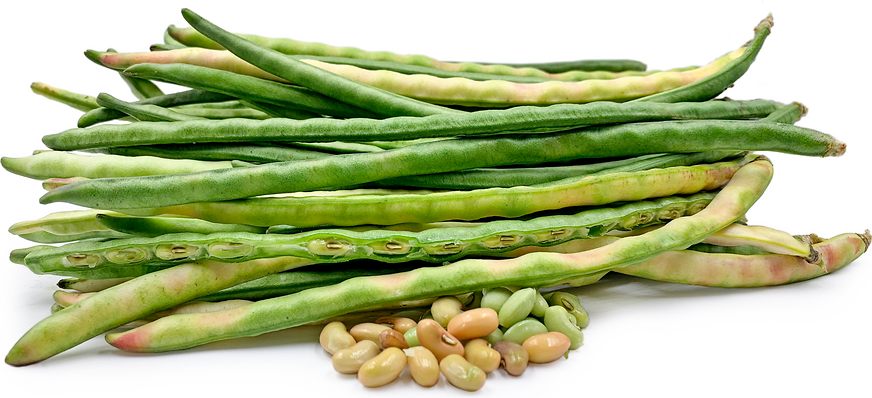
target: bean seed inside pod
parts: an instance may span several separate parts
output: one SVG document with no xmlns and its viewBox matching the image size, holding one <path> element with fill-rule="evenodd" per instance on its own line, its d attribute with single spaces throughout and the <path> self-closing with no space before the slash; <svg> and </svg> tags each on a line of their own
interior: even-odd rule
<svg viewBox="0 0 872 398">
<path fill-rule="evenodd" d="M 436 357 L 440 361 L 450 354 L 457 354 L 461 356 L 464 354 L 464 348 L 459 339 L 450 334 L 435 321 L 430 319 L 425 319 L 420 321 L 416 327 L 418 341 L 420 345 L 430 350 Z"/>
</svg>

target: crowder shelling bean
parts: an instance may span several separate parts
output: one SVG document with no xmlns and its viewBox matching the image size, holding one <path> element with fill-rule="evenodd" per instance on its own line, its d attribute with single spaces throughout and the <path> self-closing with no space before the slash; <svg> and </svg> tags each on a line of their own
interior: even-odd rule
<svg viewBox="0 0 872 398">
<path fill-rule="evenodd" d="M 795 125 L 808 110 L 797 102 L 716 98 L 750 69 L 774 25 L 771 15 L 759 23 L 750 42 L 702 67 L 652 71 L 636 60 L 608 60 L 523 64 L 466 63 L 231 33 L 187 9 L 181 12 L 192 28 L 170 27 L 151 52 L 85 51 L 91 61 L 119 72 L 138 101 L 125 101 L 115 93 L 78 94 L 36 82 L 30 87 L 36 93 L 83 112 L 68 130 L 44 135 L 42 148 L 27 156 L 1 158 L 6 171 L 45 182 L 41 203 L 66 202 L 88 208 L 15 223 L 9 233 L 41 244 L 14 250 L 9 259 L 37 273 L 66 276 L 53 296 L 52 314 L 28 330 L 6 355 L 6 363 L 19 367 L 45 360 L 104 332 L 108 344 L 129 352 L 165 352 L 306 325 L 323 325 L 318 339 L 337 373 L 355 375 L 363 387 L 378 388 L 407 377 L 423 387 L 453 386 L 466 391 L 482 390 L 490 372 L 516 376 L 582 349 L 591 318 L 578 295 L 560 289 L 595 284 L 611 271 L 664 282 L 730 287 L 770 286 L 816 278 L 844 267 L 868 250 L 870 232 L 825 239 L 746 224 L 745 214 L 769 186 L 774 166 L 759 150 L 818 157 L 843 156 L 847 145 L 826 133 Z M 153 81 L 186 87 L 167 95 Z"/>
</svg>

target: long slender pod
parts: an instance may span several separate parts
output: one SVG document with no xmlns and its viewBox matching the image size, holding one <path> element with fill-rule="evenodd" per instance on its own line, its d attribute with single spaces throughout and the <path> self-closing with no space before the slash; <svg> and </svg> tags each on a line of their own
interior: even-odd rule
<svg viewBox="0 0 872 398">
<path fill-rule="evenodd" d="M 207 294 L 273 273 L 283 271 L 310 264 L 309 260 L 293 258 L 274 258 L 232 264 L 207 261 L 185 264 L 143 276 L 102 291 L 68 308 L 53 314 L 35 325 L 14 345 L 6 357 L 6 364 L 21 366 L 41 361 L 71 348 L 95 336 L 153 313 L 170 308 Z"/>
<path fill-rule="evenodd" d="M 240 36 L 255 43 L 287 55 L 303 55 L 337 57 L 381 61 L 432 68 L 449 71 L 457 71 L 515 76 L 533 76 L 546 77 L 569 71 L 644 71 L 647 67 L 644 63 L 633 60 L 585 60 L 521 64 L 500 64 L 481 62 L 451 62 L 441 61 L 422 55 L 402 55 L 384 51 L 372 52 L 350 47 L 335 47 L 320 43 L 303 42 L 284 38 L 270 38 L 247 34 L 237 34 Z M 192 28 L 179 28 L 171 26 L 166 30 L 172 38 L 185 45 L 221 51 L 224 47 Z"/>
<path fill-rule="evenodd" d="M 320 64 L 348 65 L 369 70 L 386 70 L 408 75 L 420 74 L 444 78 L 456 77 L 479 81 L 496 80 L 519 83 L 537 83 L 557 80 L 566 81 L 578 81 L 594 79 L 606 80 L 629 76 L 646 76 L 660 71 L 603 71 L 597 70 L 585 71 L 575 70 L 544 76 L 520 76 L 493 74 L 477 72 L 454 71 L 387 61 L 370 60 L 357 58 L 316 56 L 308 55 L 296 55 L 292 57 L 319 67 Z M 133 65 L 143 63 L 183 63 L 224 70 L 287 83 L 287 81 L 256 67 L 227 51 L 206 49 L 195 47 L 187 47 L 157 52 L 121 53 L 104 53 L 88 50 L 87 55 L 103 66 L 116 70 L 122 70 Z M 695 69 L 697 67 L 687 67 L 674 70 L 679 71 Z"/>
<path fill-rule="evenodd" d="M 506 110 L 487 110 L 463 114 L 437 115 L 425 117 L 397 117 L 379 120 L 360 118 L 342 120 L 319 118 L 303 120 L 275 119 L 260 121 L 244 120 L 208 121 L 179 123 L 113 124 L 73 129 L 44 137 L 43 142 L 52 149 L 74 150 L 87 148 L 197 142 L 284 141 L 296 142 L 406 140 L 429 138 L 471 137 L 503 134 L 521 134 L 553 132 L 586 126 L 622 123 L 674 120 L 723 119 L 745 119 L 764 118 L 784 106 L 776 102 L 764 100 L 748 101 L 711 101 L 700 103 L 661 104 L 657 103 L 623 104 L 608 102 L 593 103 L 588 105 L 562 104 L 545 107 L 519 107 Z"/>
<path fill-rule="evenodd" d="M 75 241 L 83 239 L 102 238 L 120 238 L 129 237 L 129 234 L 113 230 L 100 224 L 96 219 L 97 214 L 105 213 L 121 216 L 121 214 L 109 211 L 99 210 L 77 210 L 73 211 L 55 212 L 39 219 L 19 222 L 9 227 L 8 232 L 28 240 L 40 243 L 59 243 Z"/>
<path fill-rule="evenodd" d="M 192 26 L 209 38 L 217 42 L 242 59 L 265 71 L 327 96 L 376 113 L 388 116 L 423 116 L 444 113 L 457 113 L 455 110 L 418 101 L 356 82 L 293 59 L 273 50 L 260 46 L 226 31 L 206 20 L 188 9 L 182 9 L 182 15 Z"/>
<path fill-rule="evenodd" d="M 388 192 L 358 194 L 353 190 L 341 195 L 334 192 L 327 194 L 316 192 L 291 196 L 258 198 L 219 202 L 200 202 L 175 206 L 125 211 L 135 215 L 177 214 L 215 222 L 236 223 L 264 226 L 284 224 L 305 227 L 328 225 L 344 226 L 353 225 L 390 225 L 404 223 L 424 223 L 451 220 L 474 220 L 489 217 L 514 217 L 572 206 L 594 206 L 620 201 L 631 201 L 663 196 L 689 194 L 717 188 L 724 184 L 746 160 L 739 159 L 725 162 L 593 176 L 534 187 L 493 188 L 484 190 L 389 194 Z"/>
<path fill-rule="evenodd" d="M 175 217 L 133 217 L 108 214 L 98 214 L 96 217 L 97 221 L 108 228 L 116 231 L 138 236 L 154 237 L 167 234 L 186 233 L 209 234 L 227 232 L 244 232 L 256 234 L 266 233 L 266 228 L 240 224 L 215 223 L 193 218 Z"/>
<path fill-rule="evenodd" d="M 551 246 L 570 240 L 598 237 L 612 230 L 626 230 L 664 223 L 675 218 L 700 211 L 714 198 L 714 193 L 702 193 L 686 197 L 669 197 L 655 200 L 634 202 L 617 207 L 607 207 L 584 210 L 576 214 L 544 216 L 523 221 L 497 220 L 470 227 L 429 229 L 419 232 L 378 229 L 358 232 L 338 229 L 321 229 L 289 235 L 234 232 L 207 234 L 183 233 L 162 235 L 151 238 L 135 238 L 98 242 L 71 243 L 57 248 L 33 251 L 25 259 L 26 264 L 34 273 L 84 277 L 93 272 L 109 273 L 116 268 L 119 276 L 130 276 L 126 271 L 144 266 L 169 266 L 202 259 L 236 262 L 268 257 L 291 256 L 311 259 L 320 263 L 341 262 L 362 258 L 386 262 L 403 262 L 418 260 L 440 263 L 472 255 L 480 255 L 511 250 L 523 246 Z"/>
<path fill-rule="evenodd" d="M 142 100 L 154 97 L 164 96 L 163 91 L 152 82 L 148 80 L 131 77 L 127 76 L 122 73 L 118 74 L 127 85 L 131 91 L 131 92 L 137 99 Z M 92 57 L 87 51 L 85 54 L 89 59 L 98 64 L 101 62 L 96 57 Z M 109 48 L 106 53 L 111 54 L 117 54 L 116 50 Z"/>
<path fill-rule="evenodd" d="M 164 107 L 171 107 L 192 104 L 199 104 L 232 100 L 234 97 L 223 94 L 207 91 L 193 89 L 174 93 L 168 94 L 135 102 L 135 104 L 142 105 L 156 105 Z M 95 124 L 112 120 L 124 117 L 124 113 L 113 109 L 103 108 L 98 105 L 81 116 L 77 125 L 81 128 L 88 127 Z M 93 103 L 96 104 L 96 98 Z"/>
<path fill-rule="evenodd" d="M 704 101 L 715 97 L 735 83 L 750 67 L 763 45 L 766 38 L 770 33 L 774 23 L 771 13 L 767 18 L 762 21 L 755 29 L 755 37 L 746 45 L 744 53 L 735 59 L 718 72 L 686 86 L 650 96 L 636 99 L 640 102 L 675 102 Z"/>
<path fill-rule="evenodd" d="M 532 164 L 580 159 L 638 155 L 663 152 L 693 152 L 713 150 L 767 150 L 814 156 L 834 156 L 844 153 L 845 144 L 826 134 L 788 124 L 748 121 L 670 121 L 600 126 L 557 134 L 438 141 L 375 153 L 351 154 L 301 162 L 279 163 L 178 175 L 141 177 L 122 179 L 102 179 L 83 181 L 50 191 L 40 199 L 41 203 L 63 201 L 88 207 L 116 209 L 169 206 L 178 204 L 236 199 L 261 195 L 349 186 L 406 175 L 431 174 L 481 167 L 516 164 Z"/>
<path fill-rule="evenodd" d="M 65 90 L 39 82 L 35 82 L 30 85 L 32 91 L 47 98 L 84 112 L 87 112 L 100 107 L 97 103 L 95 97 L 76 93 Z"/>
<path fill-rule="evenodd" d="M 264 102 L 315 113 L 339 117 L 379 117 L 379 114 L 320 94 L 315 91 L 304 88 L 225 71 L 184 64 L 137 64 L 123 71 L 126 75 L 158 80 L 186 86 L 195 89 L 214 92 L 247 100 Z"/>
<path fill-rule="evenodd" d="M 638 263 L 670 250 L 683 249 L 740 218 L 761 195 L 771 180 L 772 166 L 766 158 L 760 158 L 741 168 L 707 208 L 692 216 L 679 218 L 658 229 L 639 236 L 625 238 L 600 248 L 580 253 L 569 254 L 551 253 L 532 253 L 515 259 L 499 260 L 468 259 L 442 266 L 383 276 L 355 278 L 332 286 L 312 289 L 279 298 L 260 301 L 240 309 L 210 314 L 170 316 L 127 332 L 107 334 L 106 339 L 110 344 L 124 350 L 142 352 L 154 352 L 183 349 L 225 339 L 258 335 L 271 331 L 292 327 L 354 311 L 360 308 L 389 302 L 467 292 L 498 286 L 542 286 Z"/>
<path fill-rule="evenodd" d="M 89 156 L 60 151 L 45 151 L 30 156 L 19 158 L 1 157 L 0 162 L 4 169 L 12 173 L 35 179 L 82 177 L 89 178 L 128 177 L 149 175 L 186 173 L 232 167 L 229 161 L 203 161 L 184 159 L 166 159 L 150 156 L 140 156 L 134 157 L 113 155 Z"/>
<path fill-rule="evenodd" d="M 778 285 L 815 278 L 836 270 L 852 262 L 867 251 L 871 238 L 868 230 L 863 234 L 843 234 L 813 245 L 813 249 L 821 255 L 814 264 L 801 257 L 777 254 L 745 255 L 718 253 L 707 253 L 689 250 L 668 252 L 635 265 L 613 269 L 616 272 L 661 281 L 695 285 L 725 287 L 754 287 Z"/>
<path fill-rule="evenodd" d="M 203 118 L 180 113 L 155 105 L 145 105 L 129 103 L 118 99 L 106 93 L 100 93 L 97 98 L 97 103 L 103 107 L 120 111 L 140 121 L 165 121 L 170 122 L 177 121 L 200 120 L 207 120 Z"/>
<path fill-rule="evenodd" d="M 448 173 L 401 177 L 373 182 L 372 185 L 386 187 L 413 187 L 433 189 L 447 189 L 460 190 L 483 189 L 497 187 L 528 186 L 551 183 L 565 179 L 622 172 L 630 172 L 656 168 L 687 166 L 703 163 L 713 163 L 732 157 L 741 156 L 744 152 L 726 151 L 710 151 L 687 154 L 658 154 L 644 155 L 618 160 L 577 165 L 515 168 L 479 168 Z"/>
<path fill-rule="evenodd" d="M 196 144 L 175 144 L 140 146 L 101 148 L 96 148 L 92 151 L 125 156 L 150 156 L 168 159 L 181 159 L 211 161 L 229 161 L 236 160 L 259 163 L 285 162 L 323 158 L 331 156 L 331 154 L 315 150 L 296 148 L 260 143 L 198 143 Z"/>
</svg>

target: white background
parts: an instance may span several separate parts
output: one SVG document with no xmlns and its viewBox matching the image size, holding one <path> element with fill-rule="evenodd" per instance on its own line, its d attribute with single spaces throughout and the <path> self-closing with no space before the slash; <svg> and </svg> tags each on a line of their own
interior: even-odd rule
<svg viewBox="0 0 872 398">
<path fill-rule="evenodd" d="M 764 98 L 805 103 L 811 112 L 798 124 L 830 133 L 849 144 L 845 157 L 823 159 L 771 154 L 777 173 L 767 193 L 747 215 L 751 223 L 770 226 L 796 234 L 815 232 L 825 237 L 872 228 L 866 197 L 872 145 L 869 120 L 869 14 L 848 2 L 733 1 L 729 2 L 661 1 L 586 2 L 579 1 L 467 2 L 278 2 L 264 6 L 255 2 L 234 2 L 232 7 L 192 0 L 183 4 L 228 30 L 403 53 L 420 53 L 447 60 L 526 62 L 603 58 L 633 58 L 647 62 L 651 70 L 706 63 L 750 40 L 757 22 L 772 11 L 776 26 L 754 65 L 727 95 L 735 99 Z M 872 344 L 869 337 L 872 270 L 869 254 L 842 271 L 811 281 L 767 289 L 716 289 L 664 284 L 617 276 L 577 291 L 592 317 L 584 346 L 564 361 L 528 369 L 522 377 L 513 378 L 498 370 L 479 393 L 524 396 L 564 393 L 581 396 L 871 396 L 868 382 Z M 336 374 L 316 341 L 314 328 L 210 345 L 188 351 L 156 355 L 132 355 L 115 350 L 99 337 L 44 362 L 24 368 L 0 365 L 0 393 L 59 394 L 78 396 L 140 396 L 156 394 L 214 396 L 325 394 L 463 394 L 443 381 L 431 389 L 419 388 L 405 373 L 397 384 L 377 390 L 365 390 L 354 378 Z M 42 147 L 41 136 L 74 127 L 79 112 L 30 93 L 29 83 L 38 81 L 94 96 L 103 91 L 128 100 L 134 99 L 116 73 L 96 66 L 82 55 L 84 49 L 142 51 L 161 40 L 166 25 L 187 26 L 179 12 L 181 5 L 167 2 L 28 2 L 5 4 L 0 20 L 3 43 L 1 91 L 3 119 L 1 156 L 20 157 Z M 26 330 L 48 314 L 55 277 L 31 275 L 24 267 L 6 262 L 0 269 L 0 351 L 5 353 Z M 0 226 L 71 208 L 61 204 L 39 205 L 40 183 L 3 172 L 0 179 L 4 195 Z M 9 234 L 0 239 L 0 253 L 31 244 Z"/>
</svg>

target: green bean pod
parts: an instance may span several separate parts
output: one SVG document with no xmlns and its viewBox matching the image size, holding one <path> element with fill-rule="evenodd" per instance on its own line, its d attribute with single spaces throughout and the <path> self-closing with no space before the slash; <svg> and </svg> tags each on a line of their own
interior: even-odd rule
<svg viewBox="0 0 872 398">
<path fill-rule="evenodd" d="M 835 271 L 856 259 L 867 250 L 872 237 L 868 230 L 862 234 L 842 234 L 827 240 L 814 244 L 813 249 L 821 254 L 818 263 L 811 263 L 802 257 L 778 254 L 760 254 L 754 255 L 723 253 L 709 253 L 690 250 L 683 250 L 666 253 L 632 266 L 617 268 L 612 271 L 644 278 L 667 282 L 716 287 L 755 287 L 779 285 L 816 278 Z"/>
<path fill-rule="evenodd" d="M 105 93 L 100 93 L 97 98 L 97 102 L 100 106 L 120 111 L 140 121 L 164 121 L 171 122 L 176 121 L 199 120 L 205 120 L 203 118 L 173 111 L 156 105 L 147 105 L 135 104 L 122 101 Z"/>
<path fill-rule="evenodd" d="M 637 201 L 618 207 L 607 207 L 583 211 L 573 215 L 540 217 L 525 221 L 499 220 L 472 227 L 450 228 L 435 228 L 417 232 L 378 229 L 359 232 L 335 229 L 320 229 L 291 235 L 259 234 L 236 232 L 206 234 L 182 233 L 161 235 L 151 238 L 120 239 L 104 242 L 84 242 L 68 244 L 57 248 L 34 251 L 25 258 L 26 265 L 35 273 L 85 277 L 94 272 L 115 277 L 135 276 L 137 272 L 203 259 L 237 262 L 269 257 L 292 256 L 311 259 L 323 263 L 365 258 L 385 262 L 404 262 L 415 260 L 441 263 L 470 255 L 507 251 L 526 245 L 549 246 L 575 239 L 598 237 L 612 230 L 625 230 L 663 223 L 681 216 L 698 212 L 715 196 L 711 192 L 684 197 L 671 197 L 648 201 Z"/>
<path fill-rule="evenodd" d="M 585 126 L 666 120 L 735 119 L 764 117 L 784 106 L 774 101 L 756 100 L 752 101 L 711 101 L 700 103 L 661 104 L 657 103 L 623 104 L 608 102 L 601 102 L 585 105 L 561 104 L 544 107 L 518 107 L 506 110 L 487 110 L 463 114 L 435 115 L 427 117 L 397 117 L 380 120 L 360 118 L 342 120 L 318 118 L 304 120 L 276 119 L 261 121 L 235 119 L 218 122 L 210 121 L 166 123 L 109 124 L 83 129 L 71 129 L 57 134 L 44 136 L 43 142 L 52 149 L 73 150 L 102 147 L 205 142 L 268 141 L 285 141 L 296 142 L 406 140 L 433 138 L 465 137 L 561 131 Z"/>
<path fill-rule="evenodd" d="M 702 101 L 710 99 L 715 97 L 734 84 L 749 68 L 756 58 L 766 39 L 770 33 L 774 23 L 771 13 L 755 27 L 755 36 L 745 47 L 745 51 L 739 56 L 716 73 L 688 85 L 676 89 L 637 99 L 638 102 L 661 102 L 665 103 Z"/>
<path fill-rule="evenodd" d="M 261 163 L 283 162 L 305 160 L 322 158 L 331 156 L 331 154 L 313 150 L 294 148 L 264 143 L 199 143 L 195 144 L 175 144 L 103 148 L 96 148 L 92 151 L 125 156 L 150 156 L 167 159 L 182 159 L 208 161 L 230 161 L 234 160 Z"/>
<path fill-rule="evenodd" d="M 331 57 L 307 55 L 295 55 L 294 58 L 317 66 L 321 63 L 349 65 L 368 70 L 386 70 L 408 75 L 421 74 L 443 78 L 457 77 L 480 81 L 493 80 L 501 80 L 518 83 L 535 83 L 558 80 L 565 81 L 578 81 L 596 79 L 604 80 L 630 76 L 645 76 L 659 72 L 639 70 L 625 71 L 583 70 L 568 70 L 564 72 L 539 76 L 518 76 L 478 72 L 454 71 L 416 65 L 411 65 L 395 62 L 342 57 Z M 286 80 L 264 71 L 240 59 L 228 51 L 206 49 L 195 47 L 183 47 L 175 49 L 166 48 L 162 51 L 156 52 L 124 53 L 102 53 L 89 50 L 90 57 L 101 65 L 118 71 L 139 63 L 183 63 L 228 71 L 288 83 Z M 676 70 L 690 70 L 696 67 L 689 67 Z"/>
<path fill-rule="evenodd" d="M 252 101 L 269 103 L 290 108 L 299 109 L 314 113 L 339 117 L 378 117 L 378 114 L 336 100 L 304 88 L 225 71 L 184 64 L 138 64 L 125 69 L 124 73 L 129 76 L 153 79 L 181 85 L 200 90 L 209 91 Z"/>
<path fill-rule="evenodd" d="M 679 218 L 658 229 L 639 236 L 625 238 L 601 248 L 577 254 L 534 253 L 510 260 L 463 260 L 447 265 L 384 276 L 356 278 L 328 287 L 312 289 L 279 298 L 261 301 L 240 309 L 210 314 L 171 316 L 123 333 L 112 333 L 106 336 L 106 341 L 118 348 L 129 351 L 154 352 L 181 349 L 224 339 L 255 335 L 291 327 L 353 311 L 358 308 L 384 302 L 473 291 L 485 288 L 510 285 L 536 287 L 593 274 L 644 261 L 666 251 L 687 247 L 740 218 L 762 194 L 771 179 L 772 173 L 771 163 L 761 158 L 743 167 L 723 189 L 706 209 L 692 216 Z M 26 364 L 15 355 L 7 363 Z M 276 311 L 282 312 L 282 317 L 265 316 Z"/>
<path fill-rule="evenodd" d="M 154 237 L 166 234 L 187 233 L 208 234 L 230 232 L 243 232 L 257 234 L 262 234 L 266 232 L 266 228 L 240 224 L 233 224 L 215 223 L 197 219 L 178 217 L 138 217 L 120 216 L 109 214 L 97 214 L 96 218 L 98 222 L 111 229 L 116 231 L 138 236 Z"/>
<path fill-rule="evenodd" d="M 83 181 L 48 192 L 40 200 L 41 204 L 62 201 L 94 208 L 126 209 L 236 199 L 269 194 L 304 191 L 355 185 L 389 178 L 419 174 L 430 174 L 497 165 L 532 164 L 587 158 L 630 156 L 662 152 L 693 152 L 713 150 L 768 150 L 812 156 L 838 156 L 845 152 L 845 144 L 823 133 L 787 124 L 752 121 L 726 120 L 710 121 L 706 120 L 633 123 L 594 127 L 555 134 L 437 141 L 376 153 L 351 154 L 301 162 L 267 164 L 254 167 L 226 169 L 191 174 Z M 55 142 L 48 135 L 43 141 Z"/>
<path fill-rule="evenodd" d="M 158 208 L 124 210 L 133 215 L 149 215 L 174 214 L 216 222 L 249 224 L 258 226 L 291 225 L 298 227 L 324 226 L 385 225 L 408 223 L 426 223 L 450 220 L 474 220 L 490 217 L 514 217 L 573 206 L 594 206 L 619 201 L 630 201 L 662 196 L 689 194 L 718 188 L 745 162 L 740 159 L 716 164 L 648 170 L 630 173 L 620 173 L 565 180 L 559 183 L 535 187 L 496 188 L 470 191 L 424 192 L 389 194 L 367 191 L 362 196 L 355 191 L 340 191 L 336 193 L 303 193 L 290 196 L 270 197 L 221 202 L 205 202 Z M 71 187 L 66 185 L 51 192 Z"/>
<path fill-rule="evenodd" d="M 306 62 L 319 68 L 367 85 L 426 102 L 443 105 L 457 105 L 471 107 L 506 107 L 522 105 L 544 105 L 560 103 L 587 103 L 597 101 L 611 101 L 622 102 L 673 90 L 719 74 L 724 68 L 742 55 L 746 51 L 743 47 L 717 59 L 702 67 L 689 70 L 659 72 L 645 76 L 629 76 L 609 80 L 553 81 L 538 83 L 516 83 L 498 80 L 478 81 L 462 78 L 441 78 L 425 75 L 406 75 L 386 70 L 372 71 L 348 65 L 335 65 L 312 60 Z"/>
<path fill-rule="evenodd" d="M 646 64 L 633 60 L 586 60 L 525 64 L 499 64 L 479 62 L 451 62 L 441 61 L 422 55 L 402 55 L 383 51 L 372 52 L 350 47 L 335 47 L 320 43 L 303 42 L 284 38 L 268 38 L 256 35 L 238 34 L 240 37 L 284 54 L 336 57 L 389 62 L 400 64 L 425 67 L 448 71 L 455 71 L 475 73 L 485 73 L 512 76 L 525 76 L 548 77 L 564 72 L 575 71 L 645 71 Z M 167 31 L 176 40 L 186 45 L 221 51 L 224 47 L 192 28 L 178 28 L 171 25 Z"/>
<path fill-rule="evenodd" d="M 199 90 L 188 90 L 180 92 L 138 101 L 134 104 L 147 105 L 156 105 L 164 107 L 168 107 L 181 106 L 191 104 L 200 104 L 212 102 L 226 101 L 234 98 L 223 94 Z M 99 123 L 108 121 L 124 117 L 125 113 L 112 109 L 104 108 L 99 105 L 82 115 L 78 121 L 78 127 L 83 128 Z M 96 98 L 94 102 L 96 105 Z"/>
<path fill-rule="evenodd" d="M 59 151 L 46 151 L 27 157 L 17 158 L 1 157 L 0 163 L 7 171 L 30 178 L 37 179 L 82 177 L 89 178 L 128 177 L 150 175 L 187 173 L 232 167 L 228 161 L 202 161 L 182 159 L 165 159 L 149 156 L 141 156 L 133 157 L 112 155 L 94 156 L 88 156 Z"/>
<path fill-rule="evenodd" d="M 30 85 L 32 91 L 47 98 L 84 112 L 87 112 L 101 107 L 97 103 L 95 97 L 72 92 L 48 85 L 44 83 L 35 82 Z"/>
<path fill-rule="evenodd" d="M 55 212 L 36 220 L 23 221 L 14 224 L 8 229 L 11 234 L 39 243 L 58 243 L 75 241 L 83 239 L 104 238 L 122 238 L 127 237 L 131 235 L 109 229 L 96 221 L 96 216 L 102 213 L 120 215 L 121 214 L 103 210 L 80 210 L 74 211 Z"/>
<path fill-rule="evenodd" d="M 255 260 L 251 262 L 230 264 L 206 261 L 182 265 L 140 277 L 98 293 L 44 319 L 32 327 L 16 344 L 6 356 L 6 363 L 16 366 L 26 365 L 43 360 L 75 346 L 91 338 L 114 328 L 142 318 L 156 312 L 171 308 L 207 294 L 273 273 L 284 271 L 310 264 L 308 260 L 285 258 Z M 143 301 L 141 297 L 150 297 Z"/>
</svg>

